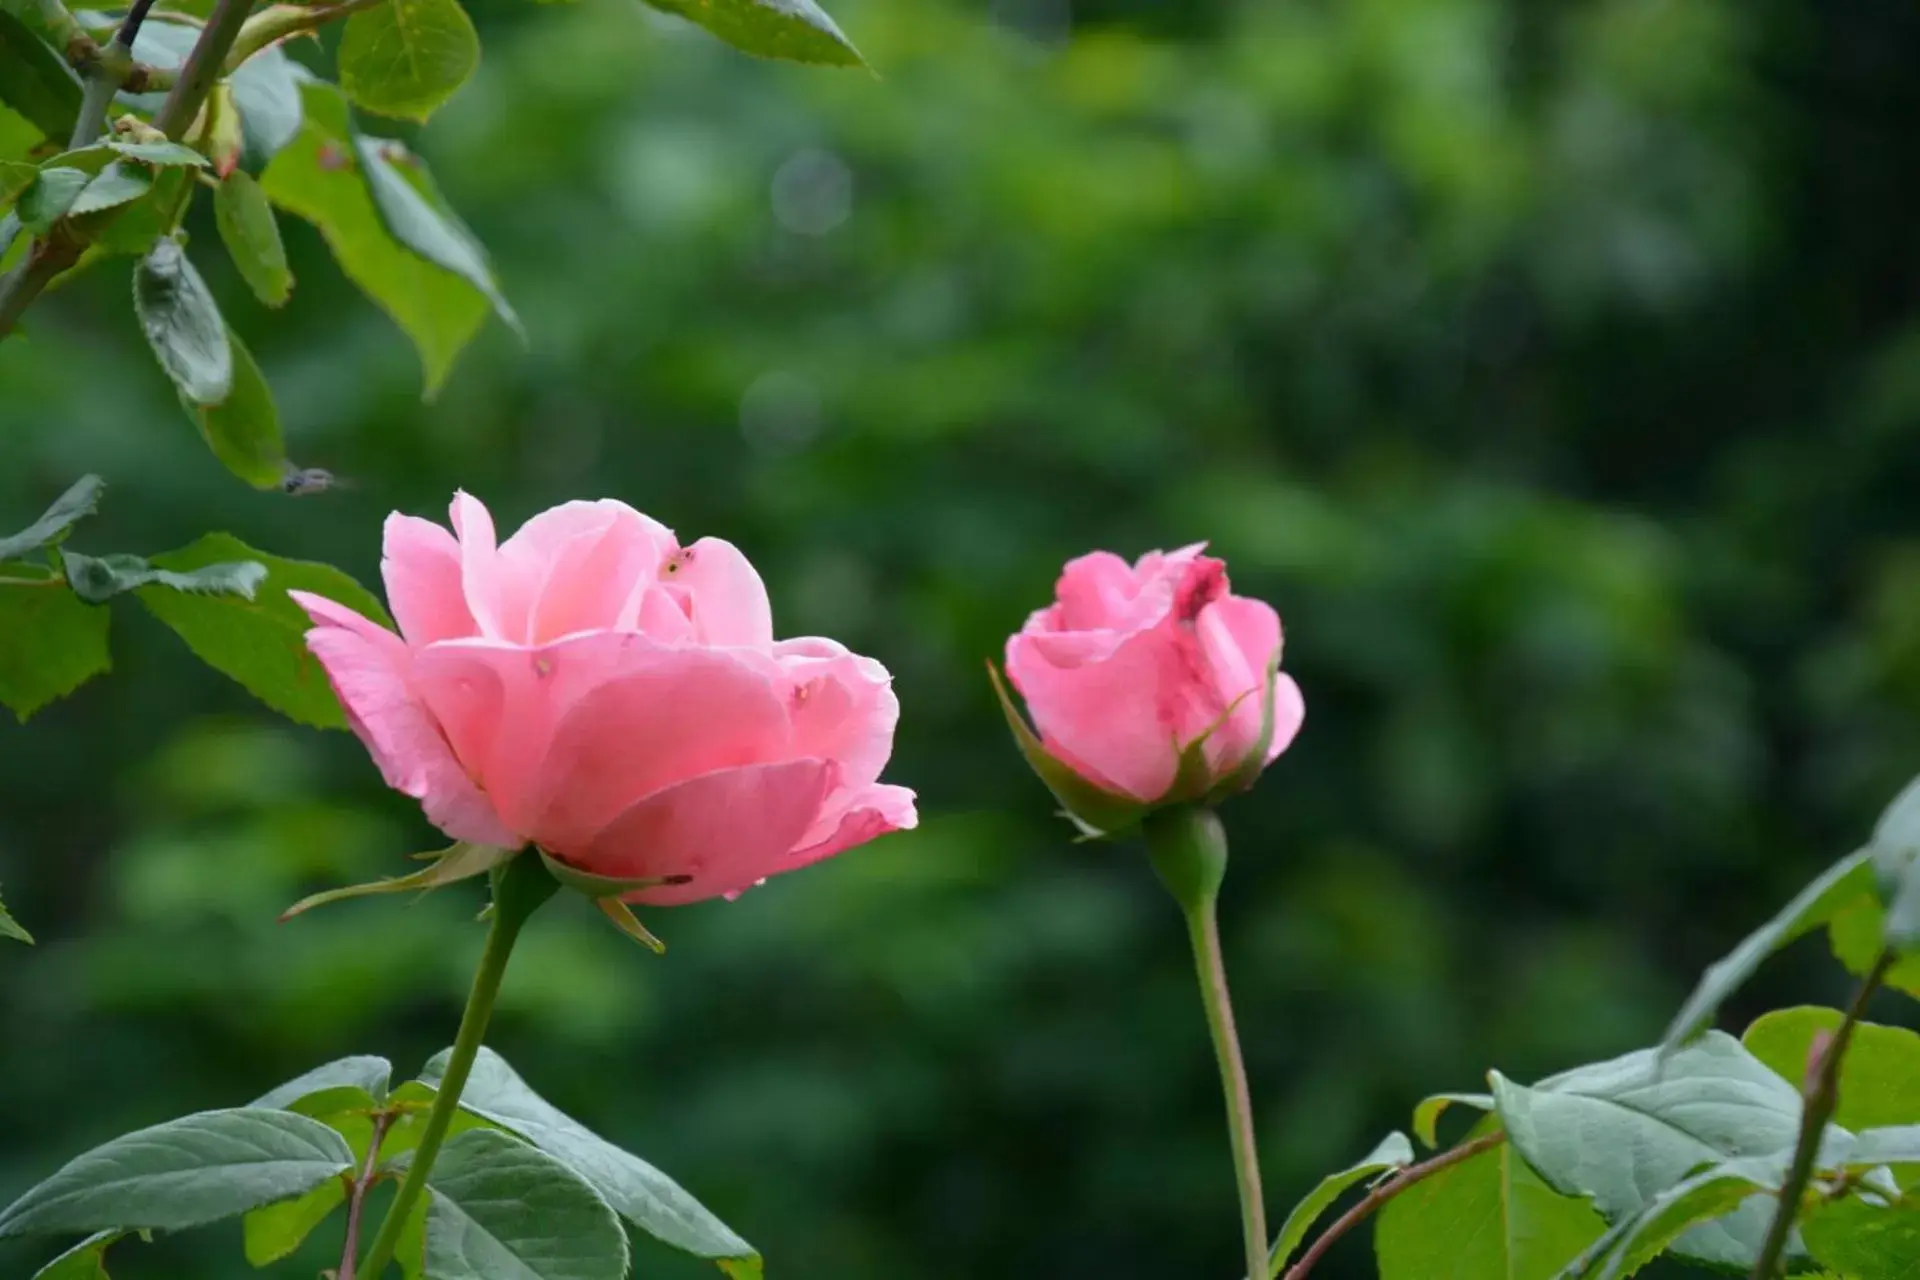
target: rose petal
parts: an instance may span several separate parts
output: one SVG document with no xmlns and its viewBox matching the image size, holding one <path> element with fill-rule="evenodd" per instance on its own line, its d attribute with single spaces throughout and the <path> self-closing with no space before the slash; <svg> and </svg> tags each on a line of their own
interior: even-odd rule
<svg viewBox="0 0 1920 1280">
<path fill-rule="evenodd" d="M 1274 730 L 1264 763 L 1269 764 L 1288 748 L 1303 726 L 1305 709 L 1303 696 L 1296 682 L 1285 673 L 1280 673 L 1276 679 L 1274 693 Z"/>
<path fill-rule="evenodd" d="M 455 494 L 450 510 L 450 520 L 460 545 L 462 590 L 480 634 L 495 639 L 518 639 L 504 628 L 502 615 L 503 591 L 492 517 L 483 503 L 462 491 Z"/>
<path fill-rule="evenodd" d="M 790 758 L 792 737 L 787 707 L 766 674 L 723 650 L 660 647 L 647 642 L 619 649 L 607 674 L 560 715 L 529 791 L 530 835 L 552 849 L 563 849 L 584 843 L 623 811 L 654 792 L 714 770 Z"/>
<path fill-rule="evenodd" d="M 513 598 L 508 612 L 517 611 L 524 627 L 520 638 L 532 645 L 575 632 L 617 626 L 639 594 L 652 584 L 664 557 L 675 545 L 671 531 L 620 501 L 569 502 L 533 517 L 499 548 Z"/>
<path fill-rule="evenodd" d="M 1036 729 L 1045 741 L 1059 744 L 1064 754 L 1087 762 L 1100 776 L 1088 779 L 1142 801 L 1159 800 L 1171 786 L 1177 773 L 1179 745 L 1198 736 L 1219 713 L 1199 701 L 1213 692 L 1192 679 L 1177 635 L 1165 625 L 1130 637 L 1103 662 L 1074 667 L 1054 666 L 1032 636 L 1016 635 L 1008 644 L 1007 676 L 1024 697 Z"/>
<path fill-rule="evenodd" d="M 773 642 L 771 610 L 762 579 L 741 551 L 721 538 L 703 538 L 680 552 L 662 569 L 662 579 L 668 591 L 684 601 L 698 637 L 705 644 L 769 648 Z"/>
<path fill-rule="evenodd" d="M 577 634 L 537 648 L 480 639 L 446 642 L 415 652 L 411 679 L 468 771 L 483 784 L 503 818 L 518 829 L 531 831 L 544 796 L 536 793 L 557 725 L 582 697 L 620 675 L 662 661 L 669 650 L 644 634 L 602 631 Z"/>
<path fill-rule="evenodd" d="M 587 842 L 577 845 L 547 845 L 550 851 L 589 873 L 620 878 L 691 876 L 690 882 L 631 892 L 626 900 L 661 905 L 676 905 L 736 892 L 795 865 L 791 852 L 812 821 L 832 780 L 833 766 L 829 761 L 799 760 L 722 770 L 682 781 L 631 806 Z"/>
<path fill-rule="evenodd" d="M 793 751 L 798 755 L 833 759 L 840 765 L 843 786 L 862 787 L 877 780 L 891 754 L 900 708 L 887 671 L 878 661 L 856 655 L 830 639 L 811 637 L 779 642 L 773 649 L 773 657 L 785 679 L 793 729 Z"/>
<path fill-rule="evenodd" d="M 790 868 L 808 865 L 897 830 L 916 828 L 915 792 L 899 786 L 876 784 L 858 788 L 842 788 L 830 797 L 789 859 Z"/>
<path fill-rule="evenodd" d="M 462 769 L 430 713 L 413 692 L 407 678 L 408 651 L 398 637 L 341 605 L 304 592 L 288 593 L 319 624 L 307 633 L 307 644 L 326 671 L 351 728 L 363 742 L 389 786 L 421 801 L 429 821 L 455 839 L 512 847 L 523 843 L 499 818 L 485 796 Z"/>
<path fill-rule="evenodd" d="M 1275 609 L 1261 600 L 1230 596 L 1217 599 L 1203 607 L 1196 621 L 1195 630 L 1221 705 L 1235 708 L 1207 740 L 1202 750 L 1215 771 L 1230 768 L 1244 758 L 1258 738 L 1264 711 L 1262 704 L 1267 669 L 1281 645 L 1281 624 Z"/>
<path fill-rule="evenodd" d="M 463 593 L 461 546 L 440 524 L 395 512 L 388 517 L 384 526 L 382 570 L 389 607 L 407 641 L 414 646 L 475 634 L 478 629 Z"/>
</svg>

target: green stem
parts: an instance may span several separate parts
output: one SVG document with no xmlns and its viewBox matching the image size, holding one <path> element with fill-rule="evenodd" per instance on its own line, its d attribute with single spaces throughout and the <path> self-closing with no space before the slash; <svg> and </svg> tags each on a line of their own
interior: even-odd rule
<svg viewBox="0 0 1920 1280">
<path fill-rule="evenodd" d="M 1250 1094 L 1231 1004 L 1213 903 L 1187 913 L 1187 920 L 1208 1026 L 1219 1066 L 1234 1157 L 1248 1276 L 1254 1280 L 1266 1273 L 1268 1237 Z"/>
<path fill-rule="evenodd" d="M 1181 908 L 1187 924 L 1207 1023 L 1221 1076 L 1239 1196 L 1248 1280 L 1259 1280 L 1267 1274 L 1268 1238 L 1249 1088 L 1230 999 L 1217 922 L 1216 905 L 1228 858 L 1226 837 L 1216 814 L 1199 805 L 1181 805 L 1155 811 L 1143 821 L 1142 830 L 1155 871 Z"/>
<path fill-rule="evenodd" d="M 154 118 L 154 126 L 174 140 L 180 140 L 197 116 L 204 101 L 222 72 L 228 55 L 252 10 L 254 0 L 219 0 L 181 69 L 175 84 Z"/>
<path fill-rule="evenodd" d="M 1811 1181 L 1821 1141 L 1837 1107 L 1840 1069 L 1854 1029 L 1897 956 L 1890 948 L 1883 952 L 1861 983 L 1838 1028 L 1809 1070 L 1798 1137 L 1789 1171 L 1779 1193 L 1773 1218 L 1751 1276 L 1753 1280 L 1773 1280 L 1778 1275 L 1805 1190 Z"/>
<path fill-rule="evenodd" d="M 425 1190 L 428 1175 L 445 1138 L 483 1038 L 511 951 L 525 922 L 559 887 L 534 854 L 524 853 L 493 871 L 494 903 L 489 931 L 451 1054 L 425 1128 L 400 1187 L 358 1273 L 361 1280 L 380 1280 L 392 1258 L 407 1219 Z"/>
</svg>

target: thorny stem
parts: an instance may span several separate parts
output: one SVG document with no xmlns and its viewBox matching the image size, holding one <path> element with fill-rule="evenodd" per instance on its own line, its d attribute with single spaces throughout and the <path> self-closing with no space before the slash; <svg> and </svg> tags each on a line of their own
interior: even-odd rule
<svg viewBox="0 0 1920 1280">
<path fill-rule="evenodd" d="M 1320 1234 L 1299 1260 L 1285 1272 L 1284 1280 L 1303 1280 L 1334 1243 L 1399 1193 L 1437 1172 L 1493 1148 L 1505 1139 L 1504 1132 L 1490 1133 L 1461 1144 L 1426 1161 L 1408 1166 L 1377 1186 Z M 1272 1265 L 1276 1266 L 1285 1259 L 1275 1259 Z"/>
<path fill-rule="evenodd" d="M 69 145 L 70 150 L 86 147 L 99 139 L 106 130 L 106 116 L 114 97 L 125 83 L 134 65 L 131 52 L 139 31 L 155 0 L 135 0 L 108 46 L 98 51 L 87 70 L 85 92 Z"/>
<path fill-rule="evenodd" d="M 194 121 L 212 87 L 223 71 L 227 57 L 251 12 L 253 0 L 219 0 L 199 38 L 180 70 L 178 80 L 154 118 L 154 125 L 173 140 L 179 140 Z"/>
<path fill-rule="evenodd" d="M 225 64 L 226 59 L 251 11 L 253 0 L 219 0 L 153 122 L 169 139 L 180 140 L 193 123 Z M 0 340 L 4 340 L 33 301 L 61 274 L 78 261 L 87 247 L 84 239 L 70 231 L 40 241 L 0 284 Z M 128 14 L 128 23 L 145 16 L 151 0 Z M 101 122 L 112 95 L 109 91 L 100 107 Z M 81 125 L 88 123 L 84 99 Z"/>
<path fill-rule="evenodd" d="M 1800 1129 L 1788 1174 L 1780 1189 L 1773 1218 L 1751 1276 L 1753 1280 L 1773 1280 L 1777 1276 L 1801 1201 L 1812 1176 L 1821 1141 L 1837 1107 L 1840 1068 L 1854 1029 L 1897 957 L 1890 948 L 1883 952 L 1860 984 L 1840 1024 L 1808 1072 Z"/>
<path fill-rule="evenodd" d="M 365 1196 L 372 1183 L 384 1136 L 393 1119 L 392 1113 L 381 1112 L 375 1115 L 369 1147 L 363 1166 L 350 1191 L 343 1253 L 336 1280 L 354 1280 L 361 1218 Z"/>
</svg>

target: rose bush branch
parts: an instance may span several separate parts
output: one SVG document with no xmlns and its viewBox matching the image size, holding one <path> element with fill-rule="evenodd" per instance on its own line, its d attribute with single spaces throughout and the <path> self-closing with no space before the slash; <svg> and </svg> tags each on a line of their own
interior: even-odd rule
<svg viewBox="0 0 1920 1280">
<path fill-rule="evenodd" d="M 1779 1191 L 1773 1218 L 1751 1275 L 1753 1280 L 1773 1280 L 1779 1273 L 1805 1192 L 1811 1181 L 1822 1139 L 1837 1108 L 1841 1066 L 1856 1027 L 1898 956 L 1892 948 L 1884 950 L 1861 981 L 1838 1028 L 1823 1046 L 1817 1045 L 1805 1085 L 1801 1121 L 1788 1173 Z"/>
<path fill-rule="evenodd" d="M 99 49 L 85 70 L 85 91 L 69 145 L 70 151 L 90 145 L 105 132 L 107 114 L 115 95 L 126 86 L 134 64 L 132 53 L 136 37 L 155 0 L 135 0 L 107 46 Z"/>
<path fill-rule="evenodd" d="M 1284 1280 L 1304 1280 L 1334 1244 L 1399 1194 L 1432 1175 L 1495 1147 L 1505 1140 L 1505 1133 L 1495 1132 L 1472 1139 L 1420 1163 L 1409 1165 L 1377 1185 L 1324 1230 L 1284 1274 Z M 1270 1267 L 1256 1274 L 1266 1275 Z"/>
<path fill-rule="evenodd" d="M 154 119 L 154 126 L 174 142 L 182 139 L 200 113 L 253 7 L 253 0 L 219 0 Z M 72 227 L 63 224 L 51 235 L 36 242 L 13 271 L 0 282 L 0 341 L 9 336 L 26 310 L 54 280 L 77 263 L 90 242 Z M 83 102 L 82 124 L 88 115 Z M 99 113 L 104 120 L 104 104 Z"/>
<path fill-rule="evenodd" d="M 345 1232 L 341 1262 L 334 1280 L 354 1280 L 359 1246 L 360 1228 L 366 1195 L 373 1182 L 382 1144 L 394 1117 L 392 1112 L 383 1110 L 374 1116 L 367 1154 L 361 1169 L 353 1182 L 349 1195 Z"/>
</svg>

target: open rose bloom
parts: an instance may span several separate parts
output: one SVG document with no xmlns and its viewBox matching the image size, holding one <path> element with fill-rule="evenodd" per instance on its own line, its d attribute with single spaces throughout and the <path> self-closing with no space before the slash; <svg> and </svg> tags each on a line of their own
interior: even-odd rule
<svg viewBox="0 0 1920 1280">
<path fill-rule="evenodd" d="M 769 602 L 759 575 L 733 545 L 713 538 L 681 547 L 669 529 L 618 501 L 572 502 L 538 515 L 502 543 L 483 504 L 458 493 L 451 508 L 452 529 L 396 513 L 385 524 L 383 575 L 398 634 L 322 596 L 291 593 L 316 624 L 306 637 L 388 785 L 420 800 L 430 821 L 456 840 L 514 849 L 531 842 L 577 870 L 616 879 L 674 878 L 627 895 L 630 901 L 673 905 L 732 893 L 916 822 L 913 792 L 877 780 L 890 755 L 899 708 L 884 667 L 825 638 L 774 640 Z"/>
<path fill-rule="evenodd" d="M 1114 832 L 1161 804 L 1216 800 L 1244 788 L 1291 743 L 1304 718 L 1303 698 L 1294 680 L 1278 671 L 1283 636 L 1277 612 L 1264 602 L 1232 595 L 1225 565 L 1197 544 L 1169 553 L 1149 552 L 1132 565 L 1108 552 L 1095 552 L 1068 563 L 1058 582 L 1055 603 L 1034 613 L 1006 645 L 1006 672 L 1034 721 L 1030 731 L 1009 703 L 1007 711 L 1030 761 L 1073 816 L 1092 832 Z"/>
</svg>

